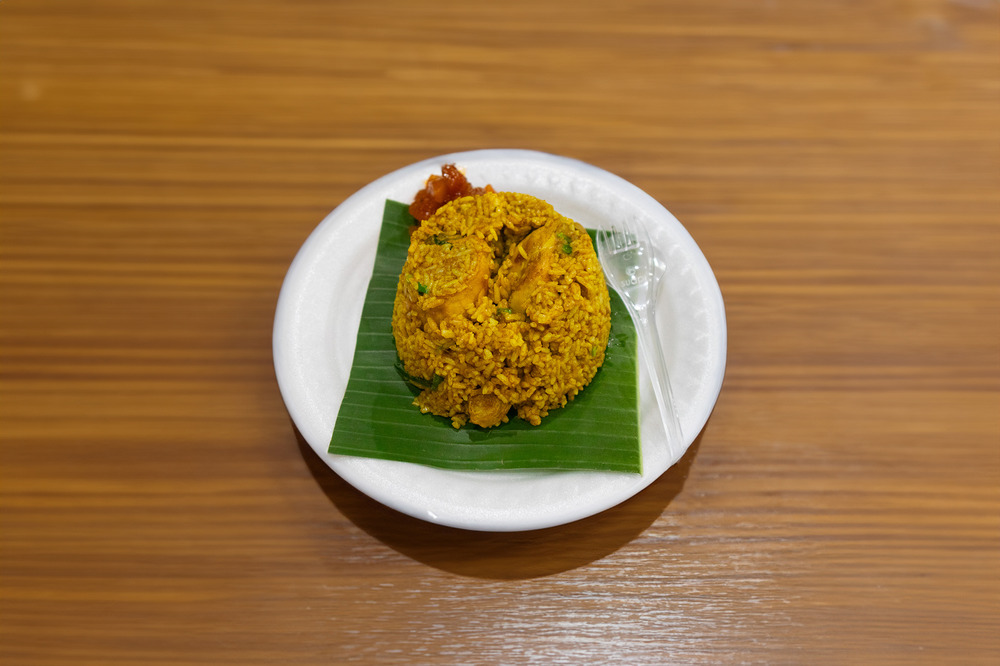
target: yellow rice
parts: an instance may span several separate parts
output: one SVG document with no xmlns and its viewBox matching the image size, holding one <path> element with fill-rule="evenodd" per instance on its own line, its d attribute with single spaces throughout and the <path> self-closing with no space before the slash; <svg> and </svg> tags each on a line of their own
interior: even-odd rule
<svg viewBox="0 0 1000 666">
<path fill-rule="evenodd" d="M 610 304 L 605 279 L 589 236 L 581 225 L 557 213 L 548 203 L 522 193 L 490 193 L 458 199 L 445 205 L 414 231 L 395 297 L 391 328 L 404 371 L 423 389 L 413 402 L 424 412 L 450 418 L 456 428 L 470 421 L 485 428 L 508 421 L 510 411 L 535 426 L 553 409 L 562 407 L 590 382 L 604 360 L 610 328 Z"/>
</svg>

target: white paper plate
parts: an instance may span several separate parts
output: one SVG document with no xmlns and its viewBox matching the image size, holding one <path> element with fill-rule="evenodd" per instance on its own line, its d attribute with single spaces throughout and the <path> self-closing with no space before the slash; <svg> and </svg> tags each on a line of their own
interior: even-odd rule
<svg viewBox="0 0 1000 666">
<path fill-rule="evenodd" d="M 441 156 L 413 164 L 378 179 L 351 196 L 326 217 L 303 244 L 288 271 L 279 296 L 273 335 L 273 351 L 277 380 L 288 411 L 303 437 L 330 468 L 359 490 L 396 510 L 434 523 L 473 530 L 512 531 L 550 527 L 590 516 L 624 501 L 649 485 L 680 458 L 707 422 L 723 383 L 727 341 L 724 307 L 718 284 L 703 254 L 683 226 L 654 199 L 620 177 L 579 161 L 532 151 L 482 150 Z M 365 293 L 373 265 L 385 199 L 409 202 L 431 174 L 447 163 L 456 163 L 474 185 L 491 184 L 496 190 L 526 193 L 548 201 L 556 210 L 590 228 L 627 216 L 645 223 L 668 266 L 656 311 L 684 436 L 684 445 L 675 457 L 669 454 L 649 379 L 640 369 L 640 399 L 643 475 L 599 472 L 481 472 L 449 471 L 413 464 L 328 454 L 327 449 L 349 375 Z"/>
</svg>

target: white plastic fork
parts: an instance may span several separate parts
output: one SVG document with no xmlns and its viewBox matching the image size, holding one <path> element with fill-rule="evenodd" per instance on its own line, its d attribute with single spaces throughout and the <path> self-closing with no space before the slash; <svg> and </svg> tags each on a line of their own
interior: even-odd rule
<svg viewBox="0 0 1000 666">
<path fill-rule="evenodd" d="M 622 298 L 636 326 L 640 347 L 650 373 L 653 386 L 667 438 L 668 451 L 673 458 L 682 450 L 682 431 L 674 401 L 665 359 L 654 313 L 654 305 L 659 289 L 659 280 L 664 267 L 656 262 L 655 251 L 647 231 L 641 223 L 629 220 L 623 220 L 607 229 L 599 229 L 596 234 L 599 258 L 608 283 Z"/>
</svg>

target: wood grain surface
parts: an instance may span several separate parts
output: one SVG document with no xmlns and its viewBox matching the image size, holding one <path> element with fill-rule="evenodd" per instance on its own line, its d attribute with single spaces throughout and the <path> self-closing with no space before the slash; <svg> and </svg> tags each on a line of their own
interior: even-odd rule
<svg viewBox="0 0 1000 666">
<path fill-rule="evenodd" d="M 0 7 L 0 658 L 3 664 L 441 663 L 446 664 L 998 663 L 1000 652 L 1000 4 L 990 0 L 556 2 L 82 1 L 5 0 Z M 673 211 L 699 243 L 716 273 L 727 304 L 730 360 L 715 414 L 683 460 L 637 497 L 601 514 L 564 527 L 514 534 L 473 533 L 435 526 L 394 513 L 340 481 L 296 434 L 273 379 L 270 332 L 278 289 L 298 245 L 330 210 L 369 181 L 417 160 L 456 150 L 525 147 L 581 159 L 628 178 Z"/>
</svg>

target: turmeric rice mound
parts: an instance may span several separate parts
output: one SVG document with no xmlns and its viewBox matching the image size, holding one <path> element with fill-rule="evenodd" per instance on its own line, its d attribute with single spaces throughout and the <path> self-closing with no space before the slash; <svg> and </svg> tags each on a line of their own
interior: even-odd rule
<svg viewBox="0 0 1000 666">
<path fill-rule="evenodd" d="M 450 418 L 457 429 L 469 422 L 487 428 L 507 422 L 511 412 L 535 426 L 553 409 L 563 407 L 588 385 L 603 363 L 610 330 L 610 301 L 605 279 L 588 233 L 581 225 L 557 213 L 549 203 L 522 193 L 488 193 L 461 198 L 446 204 L 414 231 L 393 304 L 392 329 L 404 378 L 422 390 L 413 403 L 424 412 Z"/>
</svg>

